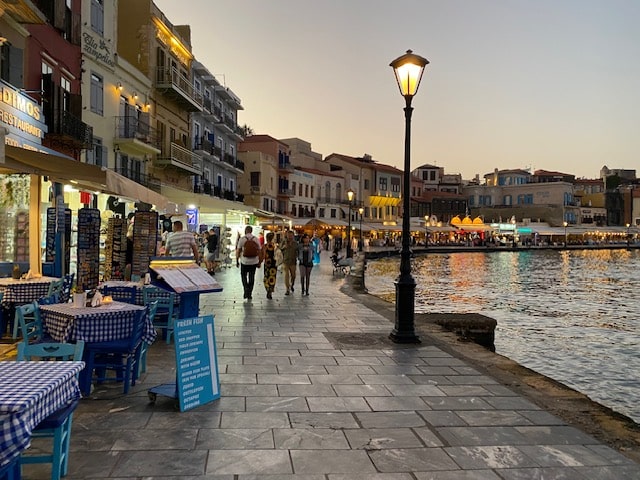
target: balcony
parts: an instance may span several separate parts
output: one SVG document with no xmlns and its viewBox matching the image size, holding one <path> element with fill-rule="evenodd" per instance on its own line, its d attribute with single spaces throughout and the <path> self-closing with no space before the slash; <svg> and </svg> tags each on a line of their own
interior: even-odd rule
<svg viewBox="0 0 640 480">
<path fill-rule="evenodd" d="M 116 124 L 114 144 L 118 146 L 121 151 L 134 155 L 148 155 L 161 153 L 160 144 L 158 138 L 157 131 L 146 123 L 134 116 L 120 116 L 116 118 Z"/>
<path fill-rule="evenodd" d="M 283 188 L 279 188 L 278 192 L 278 196 L 282 196 L 291 197 L 295 196 L 295 190 L 292 188 L 287 188 L 281 187 Z"/>
<path fill-rule="evenodd" d="M 209 98 L 203 98 L 203 111 L 202 113 L 205 119 L 211 121 L 217 121 L 219 118 L 219 113 L 216 113 L 216 110 L 220 110 L 215 108 L 211 99 Z"/>
<path fill-rule="evenodd" d="M 215 120 L 214 125 L 219 128 L 226 134 L 234 134 L 234 125 L 232 121 L 229 121 L 229 116 L 222 114 Z"/>
<path fill-rule="evenodd" d="M 281 171 L 292 172 L 295 170 L 293 165 L 290 162 L 286 161 L 280 161 L 278 165 L 278 169 Z"/>
<path fill-rule="evenodd" d="M 180 73 L 178 69 L 170 67 L 158 67 L 156 75 L 156 83 L 155 87 L 178 104 L 182 109 L 193 112 L 198 111 L 203 111 L 203 98 L 201 93 L 194 90 L 191 80 Z"/>
<path fill-rule="evenodd" d="M 203 161 L 201 156 L 194 153 L 189 150 L 174 143 L 171 143 L 169 156 L 159 157 L 156 159 L 155 163 L 159 165 L 170 165 L 193 174 L 202 174 L 203 170 Z"/>
<path fill-rule="evenodd" d="M 67 111 L 60 109 L 52 109 L 45 112 L 50 115 L 45 117 L 48 128 L 48 132 L 45 138 L 54 143 L 61 144 L 73 149 L 88 149 L 92 148 L 93 142 L 93 128 L 80 120 L 80 119 Z"/>
<path fill-rule="evenodd" d="M 236 165 L 235 165 L 237 169 L 243 172 L 245 171 L 245 165 L 243 161 L 236 159 Z"/>
</svg>

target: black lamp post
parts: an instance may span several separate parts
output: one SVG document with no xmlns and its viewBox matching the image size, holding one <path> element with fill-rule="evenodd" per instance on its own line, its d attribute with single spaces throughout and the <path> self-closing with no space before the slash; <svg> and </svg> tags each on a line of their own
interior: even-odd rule
<svg viewBox="0 0 640 480">
<path fill-rule="evenodd" d="M 564 229 L 564 246 L 566 249 L 567 245 L 567 230 L 568 222 L 564 221 L 563 223 Z"/>
<path fill-rule="evenodd" d="M 363 251 L 363 243 L 362 228 L 362 224 L 364 209 L 363 207 L 359 207 L 358 211 L 360 215 L 360 229 L 359 236 L 358 251 L 361 252 Z"/>
<path fill-rule="evenodd" d="M 352 204 L 354 196 L 354 192 L 351 188 L 347 192 L 347 196 L 349 201 L 348 224 L 347 239 L 347 243 L 346 254 L 347 258 L 352 258 L 351 237 L 351 216 Z"/>
<path fill-rule="evenodd" d="M 423 57 L 413 54 L 410 49 L 405 54 L 391 62 L 401 94 L 405 99 L 405 134 L 403 184 L 403 222 L 400 273 L 396 281 L 395 325 L 389 337 L 396 343 L 421 343 L 415 332 L 415 322 L 414 315 L 416 282 L 411 273 L 410 228 L 410 185 L 411 165 L 410 161 L 411 119 L 413 109 L 411 105 L 412 99 L 417 92 L 425 67 L 429 62 Z"/>
</svg>

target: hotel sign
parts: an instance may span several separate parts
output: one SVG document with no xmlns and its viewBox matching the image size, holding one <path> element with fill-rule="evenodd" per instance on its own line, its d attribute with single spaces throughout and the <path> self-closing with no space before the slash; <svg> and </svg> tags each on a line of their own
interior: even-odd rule
<svg viewBox="0 0 640 480">
<path fill-rule="evenodd" d="M 0 127 L 5 127 L 8 133 L 5 137 L 5 144 L 22 148 L 39 151 L 41 146 L 42 140 L 47 132 L 47 127 L 44 121 L 44 116 L 42 110 L 42 106 L 13 86 L 1 80 L 0 81 Z"/>
</svg>

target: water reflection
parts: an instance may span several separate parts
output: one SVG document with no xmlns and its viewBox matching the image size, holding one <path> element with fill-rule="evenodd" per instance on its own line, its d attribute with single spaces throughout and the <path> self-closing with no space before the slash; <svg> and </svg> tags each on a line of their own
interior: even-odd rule
<svg viewBox="0 0 640 480">
<path fill-rule="evenodd" d="M 417 281 L 415 312 L 454 313 L 478 312 L 493 317 L 499 322 L 496 332 L 496 351 L 580 391 L 594 399 L 640 422 L 640 390 L 636 373 L 640 370 L 640 307 L 636 294 L 639 290 L 640 252 L 623 250 L 585 250 L 581 251 L 535 251 L 480 253 L 432 254 L 415 258 L 412 263 L 414 277 Z M 399 259 L 385 259 L 368 263 L 366 282 L 368 290 L 391 301 L 395 299 L 395 281 L 399 267 Z"/>
</svg>

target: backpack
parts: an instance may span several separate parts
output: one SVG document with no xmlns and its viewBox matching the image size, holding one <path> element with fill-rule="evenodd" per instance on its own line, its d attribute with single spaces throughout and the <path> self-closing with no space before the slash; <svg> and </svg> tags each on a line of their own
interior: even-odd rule
<svg viewBox="0 0 640 480">
<path fill-rule="evenodd" d="M 260 252 L 260 247 L 255 239 L 246 237 L 245 236 L 246 240 L 243 247 L 243 256 L 249 258 L 258 257 Z"/>
</svg>

